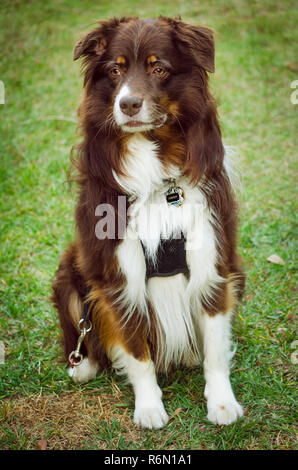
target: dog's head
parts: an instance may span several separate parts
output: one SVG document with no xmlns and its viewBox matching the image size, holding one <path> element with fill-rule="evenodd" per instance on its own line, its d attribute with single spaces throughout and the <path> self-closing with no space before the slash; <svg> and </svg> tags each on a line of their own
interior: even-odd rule
<svg viewBox="0 0 298 470">
<path fill-rule="evenodd" d="M 207 160 L 211 158 L 205 152 L 214 154 L 213 159 L 222 151 L 219 128 L 217 123 L 215 105 L 208 91 L 208 81 L 207 72 L 214 72 L 214 49 L 213 34 L 208 28 L 189 25 L 180 20 L 161 17 L 156 20 L 125 17 L 120 19 L 112 19 L 99 22 L 99 26 L 82 38 L 75 47 L 74 60 L 84 56 L 85 88 L 86 92 L 84 109 L 86 121 L 98 131 L 108 134 L 114 131 L 118 135 L 126 135 L 133 132 L 149 132 L 157 135 L 160 130 L 166 128 L 174 129 L 185 137 L 187 153 L 186 157 L 189 167 L 200 166 L 196 173 L 201 174 L 208 169 Z"/>
<path fill-rule="evenodd" d="M 86 65 L 86 82 L 94 99 L 94 87 L 98 94 L 97 99 L 106 104 L 106 111 L 98 119 L 113 119 L 116 125 L 125 132 L 145 131 L 160 127 L 171 120 L 185 115 L 186 109 L 189 119 L 192 110 L 197 113 L 204 85 L 205 71 L 214 72 L 214 49 L 212 33 L 206 28 L 188 25 L 181 21 L 162 18 L 155 20 L 142 20 L 135 18 L 124 18 L 99 22 L 99 26 L 80 40 L 75 48 L 74 59 L 84 56 Z"/>
</svg>

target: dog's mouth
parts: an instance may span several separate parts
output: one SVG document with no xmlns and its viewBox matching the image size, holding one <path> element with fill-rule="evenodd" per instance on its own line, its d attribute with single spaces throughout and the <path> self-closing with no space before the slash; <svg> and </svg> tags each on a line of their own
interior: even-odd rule
<svg viewBox="0 0 298 470">
<path fill-rule="evenodd" d="M 142 128 L 146 128 L 150 129 L 157 128 L 163 126 L 167 119 L 167 115 L 165 115 L 153 121 L 149 122 L 145 122 L 134 120 L 136 121 L 128 121 L 120 126 L 123 128 L 135 129 Z"/>
</svg>

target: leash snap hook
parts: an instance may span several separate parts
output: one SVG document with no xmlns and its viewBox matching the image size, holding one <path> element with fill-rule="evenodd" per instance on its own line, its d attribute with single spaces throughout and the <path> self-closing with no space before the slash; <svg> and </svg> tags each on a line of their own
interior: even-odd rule
<svg viewBox="0 0 298 470">
<path fill-rule="evenodd" d="M 90 320 L 85 320 L 87 319 L 83 318 L 78 322 L 78 327 L 81 332 L 81 333 L 78 339 L 76 349 L 70 353 L 69 357 L 69 361 L 71 365 L 71 369 L 72 368 L 81 364 L 83 359 L 83 355 L 80 352 L 81 345 L 86 335 L 92 328 L 92 324 Z M 83 326 L 82 326 L 84 322 L 88 322 L 88 329 Z"/>
<path fill-rule="evenodd" d="M 78 321 L 78 330 L 80 331 L 80 335 L 78 339 L 76 349 L 70 353 L 69 357 L 69 361 L 72 368 L 81 364 L 83 360 L 83 356 L 80 352 L 81 345 L 86 335 L 92 328 L 92 324 L 89 318 L 90 312 L 90 302 L 85 301 L 82 318 Z M 90 288 L 87 288 L 87 292 L 86 296 L 90 293 Z"/>
<path fill-rule="evenodd" d="M 81 332 L 84 332 L 85 330 L 85 336 L 92 328 L 92 324 L 90 320 L 83 317 L 84 318 L 81 318 L 78 324 L 78 327 Z M 82 326 L 85 322 L 88 325 L 86 329 L 84 326 Z"/>
</svg>

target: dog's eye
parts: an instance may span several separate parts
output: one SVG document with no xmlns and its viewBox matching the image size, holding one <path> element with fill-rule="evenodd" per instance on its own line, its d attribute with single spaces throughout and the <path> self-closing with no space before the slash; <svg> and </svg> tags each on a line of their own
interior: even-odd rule
<svg viewBox="0 0 298 470">
<path fill-rule="evenodd" d="M 167 75 L 167 71 L 163 68 L 159 66 L 157 67 L 156 67 L 152 70 L 152 74 L 156 75 L 160 77 L 165 77 Z"/>
<path fill-rule="evenodd" d="M 119 68 L 117 67 L 115 67 L 110 70 L 110 74 L 112 78 L 115 78 L 121 75 L 121 72 Z"/>
</svg>

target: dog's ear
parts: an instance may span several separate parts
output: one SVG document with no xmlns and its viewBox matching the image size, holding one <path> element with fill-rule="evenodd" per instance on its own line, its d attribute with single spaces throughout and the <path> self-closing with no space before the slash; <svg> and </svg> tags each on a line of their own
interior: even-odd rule
<svg viewBox="0 0 298 470">
<path fill-rule="evenodd" d="M 82 56 L 96 56 L 101 57 L 106 50 L 110 39 L 119 25 L 122 23 L 128 22 L 132 19 L 136 19 L 133 17 L 123 17 L 119 19 L 113 18 L 108 20 L 98 21 L 99 26 L 80 39 L 75 46 L 73 59 L 76 60 Z"/>
<path fill-rule="evenodd" d="M 105 38 L 102 34 L 102 28 L 97 28 L 92 31 L 79 40 L 75 46 L 73 60 L 76 60 L 82 56 L 95 55 L 101 56 L 105 51 L 107 46 L 107 42 Z"/>
<path fill-rule="evenodd" d="M 185 23 L 180 18 L 173 19 L 162 17 L 160 18 L 170 24 L 173 29 L 174 37 L 177 47 L 181 50 L 182 54 L 187 56 L 191 55 L 197 64 L 209 72 L 214 72 L 215 69 L 214 64 L 214 44 L 213 33 L 211 29 L 201 26 L 190 25 Z"/>
<path fill-rule="evenodd" d="M 199 181 L 201 177 L 205 176 L 207 180 L 212 179 L 215 175 L 220 173 L 222 169 L 224 154 L 224 149 L 222 141 L 220 129 L 215 110 L 212 106 L 203 119 L 193 123 L 186 132 L 186 145 L 187 155 L 185 169 L 186 167 L 186 172 L 195 183 Z"/>
</svg>

